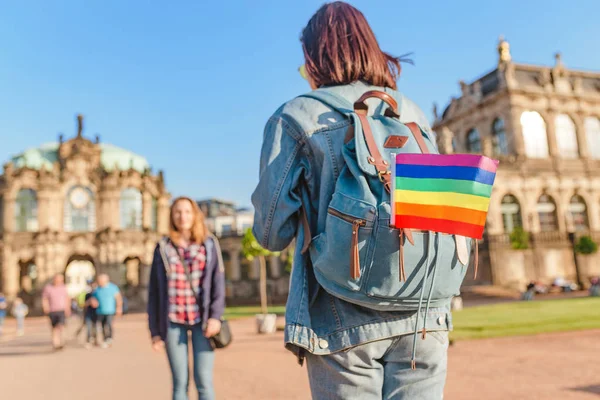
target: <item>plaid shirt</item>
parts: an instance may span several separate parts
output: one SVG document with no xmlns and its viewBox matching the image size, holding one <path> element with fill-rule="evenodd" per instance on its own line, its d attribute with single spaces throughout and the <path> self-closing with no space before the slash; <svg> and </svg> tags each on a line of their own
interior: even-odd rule
<svg viewBox="0 0 600 400">
<path fill-rule="evenodd" d="M 179 247 L 170 242 L 166 245 L 166 250 L 170 266 L 170 273 L 168 277 L 169 309 L 169 319 L 171 322 L 188 325 L 194 325 L 200 322 L 201 318 L 199 306 L 186 275 L 181 259 L 185 259 L 186 263 L 190 268 L 190 274 L 194 287 L 200 292 L 202 277 L 206 262 L 206 249 L 204 245 L 192 244 L 186 248 Z"/>
</svg>

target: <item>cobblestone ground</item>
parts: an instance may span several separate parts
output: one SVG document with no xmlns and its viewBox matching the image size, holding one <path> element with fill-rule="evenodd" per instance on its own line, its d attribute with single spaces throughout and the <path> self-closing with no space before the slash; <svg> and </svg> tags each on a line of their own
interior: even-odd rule
<svg viewBox="0 0 600 400">
<path fill-rule="evenodd" d="M 78 342 L 71 339 L 68 347 L 60 353 L 53 353 L 50 348 L 49 331 L 46 319 L 28 319 L 25 337 L 14 337 L 14 320 L 7 321 L 5 335 L 0 338 L 0 400 L 71 400 L 117 400 L 124 399 L 165 400 L 170 398 L 170 377 L 165 355 L 153 353 L 150 348 L 143 315 L 130 315 L 116 321 L 116 339 L 113 347 L 105 350 L 98 348 L 87 350 Z M 461 342 L 450 348 L 450 369 L 445 399 L 451 400 L 480 399 L 492 400 L 497 399 L 600 399 L 600 330 L 574 333 Z M 282 348 L 282 335 L 262 336 L 255 335 L 253 319 L 232 322 L 236 344 L 217 354 L 215 382 L 218 399 L 310 399 L 305 368 L 299 367 L 292 356 Z M 67 327 L 71 338 L 79 323 L 73 318 Z"/>
</svg>

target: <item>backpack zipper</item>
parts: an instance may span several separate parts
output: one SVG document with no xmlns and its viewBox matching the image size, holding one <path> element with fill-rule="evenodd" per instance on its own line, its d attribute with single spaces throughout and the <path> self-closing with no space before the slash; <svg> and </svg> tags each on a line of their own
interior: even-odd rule
<svg viewBox="0 0 600 400">
<path fill-rule="evenodd" d="M 358 242 L 359 231 L 360 227 L 366 225 L 366 220 L 358 218 L 355 218 L 346 214 L 340 212 L 332 208 L 328 208 L 328 213 L 341 219 L 347 222 L 352 224 L 352 239 L 350 251 L 350 277 L 355 280 L 360 277 L 360 264 Z"/>
<path fill-rule="evenodd" d="M 341 212 L 333 208 L 329 208 L 328 213 L 354 225 L 363 226 L 367 225 L 366 224 L 366 220 L 358 218 L 356 218 L 350 215 Z"/>
</svg>

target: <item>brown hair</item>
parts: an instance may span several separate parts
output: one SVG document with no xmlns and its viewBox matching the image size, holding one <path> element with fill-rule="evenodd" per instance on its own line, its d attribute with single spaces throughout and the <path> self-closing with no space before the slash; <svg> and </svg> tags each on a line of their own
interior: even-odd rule
<svg viewBox="0 0 600 400">
<path fill-rule="evenodd" d="M 363 14 L 351 5 L 340 1 L 336 1 L 322 6 L 313 16 L 303 30 L 301 38 L 306 64 L 306 71 L 316 87 L 348 84 L 362 79 L 372 85 L 396 89 L 396 82 L 401 70 L 400 61 L 411 61 L 400 57 L 394 57 L 382 51 L 372 30 Z"/>
<path fill-rule="evenodd" d="M 181 234 L 176 227 L 173 218 L 173 211 L 176 204 L 181 201 L 187 201 L 191 204 L 194 216 L 194 221 L 191 230 L 191 241 L 197 243 L 203 243 L 206 239 L 209 233 L 205 223 L 205 219 L 204 215 L 197 205 L 197 203 L 190 198 L 182 196 L 183 197 L 177 197 L 173 202 L 170 208 L 169 216 L 170 222 L 170 228 L 169 237 L 174 243 L 179 244 L 181 240 Z"/>
</svg>

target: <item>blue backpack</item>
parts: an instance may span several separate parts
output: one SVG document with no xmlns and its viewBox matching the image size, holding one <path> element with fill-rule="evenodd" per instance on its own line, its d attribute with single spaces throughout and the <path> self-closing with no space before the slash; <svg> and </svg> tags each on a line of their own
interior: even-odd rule
<svg viewBox="0 0 600 400">
<path fill-rule="evenodd" d="M 424 231 L 400 230 L 390 227 L 390 199 L 391 181 L 390 164 L 395 165 L 394 154 L 438 152 L 436 147 L 415 123 L 401 123 L 396 100 L 386 92 L 372 91 L 366 93 L 352 105 L 345 99 L 325 89 L 320 89 L 302 96 L 316 99 L 350 118 L 353 126 L 346 138 L 343 154 L 345 164 L 338 179 L 328 209 L 325 231 L 304 244 L 309 252 L 315 275 L 320 285 L 329 293 L 346 301 L 377 310 L 420 310 L 425 301 L 428 308 L 448 305 L 452 297 L 458 294 L 468 266 L 472 240 L 463 237 Z M 388 104 L 384 113 L 369 116 L 366 100 L 370 98 L 377 98 Z"/>
</svg>

